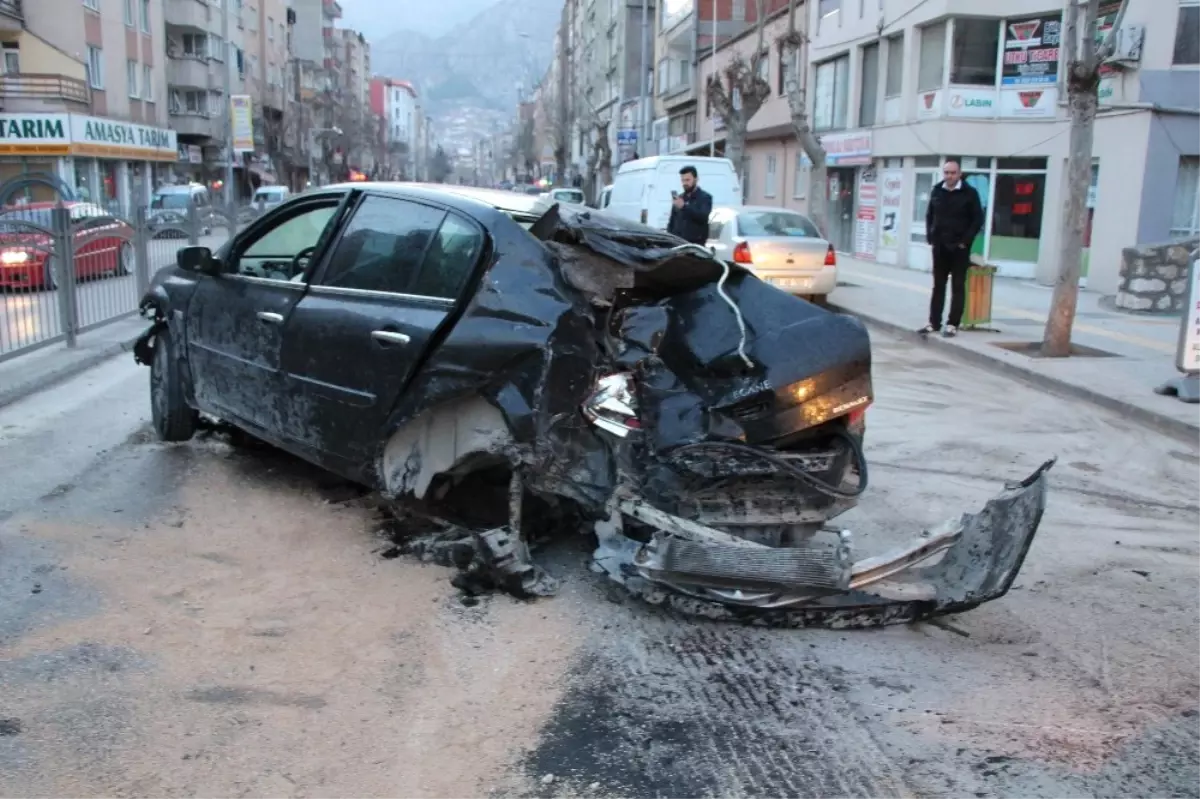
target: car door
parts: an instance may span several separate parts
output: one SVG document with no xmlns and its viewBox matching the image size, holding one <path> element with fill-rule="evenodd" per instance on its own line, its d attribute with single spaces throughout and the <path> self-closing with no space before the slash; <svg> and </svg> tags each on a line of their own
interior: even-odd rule
<svg viewBox="0 0 1200 799">
<path fill-rule="evenodd" d="M 430 342 L 451 313 L 484 248 L 487 236 L 475 221 L 441 207 L 400 198 L 367 193 L 346 223 L 332 252 L 289 319 L 285 330 L 282 363 L 291 407 L 290 432 L 300 446 L 321 451 L 330 469 L 369 480 L 386 420 Z"/>
<path fill-rule="evenodd" d="M 75 272 L 78 279 L 95 277 L 111 269 L 113 244 L 110 236 L 106 235 L 106 225 L 113 220 L 99 207 L 83 205 L 71 206 L 71 223 L 74 241 Z"/>
<path fill-rule="evenodd" d="M 280 358 L 284 325 L 306 289 L 306 267 L 312 258 L 303 258 L 303 253 L 320 253 L 329 240 L 338 209 L 345 198 L 345 193 L 320 196 L 279 208 L 238 235 L 222 254 L 223 273 L 200 278 L 186 313 L 187 346 L 196 400 L 202 410 L 255 429 L 275 441 L 282 431 Z"/>
</svg>

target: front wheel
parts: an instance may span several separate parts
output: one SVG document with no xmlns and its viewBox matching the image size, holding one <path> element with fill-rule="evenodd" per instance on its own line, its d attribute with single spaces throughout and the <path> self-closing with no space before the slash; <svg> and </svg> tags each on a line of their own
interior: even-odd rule
<svg viewBox="0 0 1200 799">
<path fill-rule="evenodd" d="M 133 246 L 128 242 L 124 242 L 119 246 L 117 261 L 114 271 L 117 276 L 124 276 L 128 275 L 133 271 L 134 259 Z"/>
<path fill-rule="evenodd" d="M 152 421 L 159 438 L 166 442 L 179 442 L 189 440 L 195 433 L 198 422 L 198 413 L 187 405 L 183 392 L 183 386 L 173 340 L 168 331 L 164 329 L 159 331 L 155 339 L 150 378 Z"/>
</svg>

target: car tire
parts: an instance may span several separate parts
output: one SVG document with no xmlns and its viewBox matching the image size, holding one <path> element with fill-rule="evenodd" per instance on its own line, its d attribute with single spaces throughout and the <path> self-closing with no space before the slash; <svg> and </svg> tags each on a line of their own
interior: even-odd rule
<svg viewBox="0 0 1200 799">
<path fill-rule="evenodd" d="M 125 276 L 131 273 L 130 267 L 133 263 L 134 254 L 132 244 L 126 241 L 119 246 L 116 266 L 113 273 L 118 276 Z"/>
<path fill-rule="evenodd" d="M 150 372 L 150 384 L 152 419 L 155 431 L 163 442 L 181 442 L 191 439 L 198 426 L 198 412 L 187 405 L 183 392 L 183 385 L 173 339 L 167 329 L 157 332 Z"/>
</svg>

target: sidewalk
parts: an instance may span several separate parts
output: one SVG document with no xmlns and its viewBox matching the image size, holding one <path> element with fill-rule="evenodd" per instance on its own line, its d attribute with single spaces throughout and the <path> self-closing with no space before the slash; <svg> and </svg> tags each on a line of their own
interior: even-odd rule
<svg viewBox="0 0 1200 799">
<path fill-rule="evenodd" d="M 1174 366 L 1180 317 L 1145 316 L 1116 312 L 1098 293 L 1081 290 L 1072 343 L 1102 351 L 1112 357 L 1038 358 L 1001 348 L 997 344 L 1041 342 L 1053 289 L 1026 280 L 996 279 L 993 296 L 992 327 L 1001 332 L 963 331 L 955 338 L 928 337 L 927 346 L 947 347 L 962 357 L 1041 386 L 1056 393 L 1088 400 L 1170 433 L 1193 440 L 1200 434 L 1200 407 L 1155 394 L 1154 389 L 1178 374 Z M 860 260 L 838 254 L 839 286 L 829 299 L 831 305 L 888 331 L 909 335 L 914 342 L 921 342 L 915 331 L 927 322 L 931 276 L 927 273 Z"/>
<path fill-rule="evenodd" d="M 61 342 L 39 348 L 28 353 L 15 356 L 0 363 L 0 408 L 83 372 L 114 356 L 125 353 L 136 338 L 148 325 L 146 320 L 135 314 L 78 335 L 76 347 L 69 349 Z"/>
</svg>

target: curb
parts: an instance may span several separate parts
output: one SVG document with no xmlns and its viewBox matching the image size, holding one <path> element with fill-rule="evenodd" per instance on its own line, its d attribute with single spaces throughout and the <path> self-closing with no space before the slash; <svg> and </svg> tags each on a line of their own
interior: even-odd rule
<svg viewBox="0 0 1200 799">
<path fill-rule="evenodd" d="M 937 337 L 923 338 L 912 330 L 869 314 L 860 313 L 835 303 L 828 303 L 829 310 L 853 316 L 867 324 L 910 341 L 937 348 L 963 361 L 992 370 L 1063 397 L 1083 400 L 1131 419 L 1162 433 L 1189 443 L 1196 443 L 1200 428 L 1182 421 L 1094 391 L 976 351 L 947 342 Z"/>
<path fill-rule="evenodd" d="M 57 366 L 21 383 L 0 389 L 0 408 L 4 408 L 25 398 L 85 372 L 116 356 L 129 351 L 138 336 L 132 336 L 127 340 L 117 341 L 95 350 L 87 355 Z"/>
</svg>

